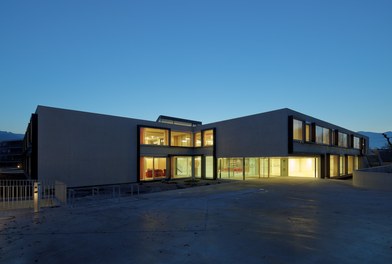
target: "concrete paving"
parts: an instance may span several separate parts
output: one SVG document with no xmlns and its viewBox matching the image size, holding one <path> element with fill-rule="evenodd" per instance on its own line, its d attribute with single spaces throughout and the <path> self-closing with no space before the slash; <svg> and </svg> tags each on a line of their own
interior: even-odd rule
<svg viewBox="0 0 392 264">
<path fill-rule="evenodd" d="M 350 181 L 343 181 L 296 178 L 273 178 L 261 180 L 230 183 L 141 195 L 137 198 L 133 197 L 95 201 L 77 204 L 73 207 L 47 208 L 36 214 L 28 210 L 2 211 L 0 217 L 0 263 L 206 263 L 392 263 L 392 192 L 368 190 L 352 187 Z"/>
</svg>

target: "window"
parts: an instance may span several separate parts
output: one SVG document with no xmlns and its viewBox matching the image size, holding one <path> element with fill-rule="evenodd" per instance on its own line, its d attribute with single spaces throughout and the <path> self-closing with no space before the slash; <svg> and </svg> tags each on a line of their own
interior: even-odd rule
<svg viewBox="0 0 392 264">
<path fill-rule="evenodd" d="M 202 143 L 201 138 L 201 132 L 196 132 L 194 135 L 194 146 L 197 147 L 201 147 L 202 144 L 200 143 Z"/>
<path fill-rule="evenodd" d="M 339 169 L 340 175 L 346 175 L 346 167 L 345 156 L 341 155 L 340 158 L 339 167 L 341 168 Z"/>
<path fill-rule="evenodd" d="M 352 156 L 347 156 L 347 172 L 348 174 L 352 174 L 353 173 L 354 163 L 354 157 Z"/>
<path fill-rule="evenodd" d="M 214 143 L 213 138 L 213 130 L 211 129 L 212 130 L 207 130 L 203 131 L 203 146 L 213 146 Z"/>
<path fill-rule="evenodd" d="M 218 161 L 218 169 L 219 177 L 221 178 L 234 179 L 238 179 L 242 180 L 243 178 L 243 159 L 241 158 L 220 158 Z"/>
<path fill-rule="evenodd" d="M 213 156 L 206 156 L 205 159 L 205 178 L 208 179 L 213 179 L 214 169 L 213 160 L 214 162 Z"/>
<path fill-rule="evenodd" d="M 269 158 L 260 158 L 260 176 L 263 177 L 269 177 Z"/>
<path fill-rule="evenodd" d="M 245 158 L 245 177 L 248 178 L 259 178 L 259 158 Z"/>
<path fill-rule="evenodd" d="M 330 130 L 326 128 L 318 126 L 316 126 L 316 143 L 320 144 L 324 144 L 329 145 L 330 143 Z"/>
<path fill-rule="evenodd" d="M 192 147 L 192 133 L 188 132 L 181 132 L 171 131 L 171 146 L 177 146 L 188 147 Z"/>
<path fill-rule="evenodd" d="M 201 178 L 201 156 L 198 156 L 194 157 L 194 176 L 197 178 Z"/>
<path fill-rule="evenodd" d="M 293 138 L 294 140 L 298 140 L 302 141 L 303 139 L 303 135 L 302 130 L 303 122 L 299 120 L 293 119 Z"/>
<path fill-rule="evenodd" d="M 165 178 L 166 176 L 166 158 L 156 157 L 141 157 L 140 160 L 140 180 L 144 181 Z"/>
<path fill-rule="evenodd" d="M 152 145 L 163 145 L 167 146 L 168 144 L 168 130 L 164 129 L 150 128 L 142 127 L 144 128 L 140 128 L 140 142 L 141 144 Z"/>
<path fill-rule="evenodd" d="M 348 137 L 347 134 L 339 132 L 338 133 L 338 146 L 341 147 L 347 147 L 348 145 L 348 140 L 347 142 Z"/>
<path fill-rule="evenodd" d="M 174 178 L 188 177 L 192 176 L 192 157 L 173 157 L 172 162 L 172 169 L 173 167 L 172 176 Z"/>
<path fill-rule="evenodd" d="M 353 148 L 358 149 L 360 149 L 360 138 L 354 136 L 353 139 Z"/>
<path fill-rule="evenodd" d="M 270 158 L 269 169 L 269 176 L 272 177 L 281 176 L 281 158 Z"/>
<path fill-rule="evenodd" d="M 354 163 L 353 167 L 354 165 L 354 170 L 358 170 L 359 168 L 359 158 L 360 157 L 356 156 L 354 158 Z"/>
<path fill-rule="evenodd" d="M 306 131 L 305 138 L 306 142 L 310 142 L 311 140 L 311 126 L 310 124 L 306 124 Z"/>
<path fill-rule="evenodd" d="M 339 156 L 337 155 L 330 155 L 330 171 L 329 175 L 330 177 L 334 177 L 339 176 Z"/>
<path fill-rule="evenodd" d="M 318 158 L 306 157 L 297 158 L 295 157 L 290 157 L 289 160 L 289 169 L 288 176 L 295 177 L 317 177 L 318 174 L 317 171 Z"/>
</svg>

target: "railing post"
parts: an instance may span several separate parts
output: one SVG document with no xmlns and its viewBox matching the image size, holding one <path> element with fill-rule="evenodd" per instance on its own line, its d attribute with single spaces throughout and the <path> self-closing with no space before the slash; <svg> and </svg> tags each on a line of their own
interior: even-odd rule
<svg viewBox="0 0 392 264">
<path fill-rule="evenodd" d="M 39 204 L 40 200 L 41 187 L 40 182 L 34 182 L 34 212 L 37 213 L 38 213 L 40 208 Z"/>
</svg>

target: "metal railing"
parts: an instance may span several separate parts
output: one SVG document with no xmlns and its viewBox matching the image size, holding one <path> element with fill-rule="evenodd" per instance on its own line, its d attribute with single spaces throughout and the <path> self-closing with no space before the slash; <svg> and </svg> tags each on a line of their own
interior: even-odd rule
<svg viewBox="0 0 392 264">
<path fill-rule="evenodd" d="M 67 193 L 67 202 L 70 206 L 74 206 L 76 201 L 97 200 L 109 198 L 117 198 L 138 195 L 140 194 L 140 187 L 138 183 L 131 184 L 125 184 L 98 186 L 80 187 L 72 188 L 68 188 Z"/>
<path fill-rule="evenodd" d="M 34 183 L 38 182 L 35 180 L 0 180 L 0 209 L 11 209 L 30 208 L 34 208 Z M 64 188 L 61 188 L 61 183 L 55 183 L 40 181 L 40 194 L 39 192 L 40 207 L 48 207 L 55 206 L 59 204 L 59 200 L 56 196 L 56 187 L 59 193 Z"/>
</svg>

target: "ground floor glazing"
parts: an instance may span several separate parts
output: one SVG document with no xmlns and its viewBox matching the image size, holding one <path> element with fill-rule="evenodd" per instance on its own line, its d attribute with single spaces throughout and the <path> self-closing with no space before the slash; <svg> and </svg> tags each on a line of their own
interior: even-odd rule
<svg viewBox="0 0 392 264">
<path fill-rule="evenodd" d="M 336 155 L 328 155 L 325 157 L 314 156 L 304 157 L 234 157 L 217 158 L 215 165 L 213 156 L 195 156 L 143 157 L 140 158 L 140 180 L 143 181 L 157 180 L 167 178 L 185 178 L 190 177 L 210 179 L 230 179 L 241 180 L 284 176 L 291 177 L 309 177 L 318 178 L 324 175 L 323 177 L 337 177 L 352 174 L 353 170 L 358 169 L 358 156 Z M 322 172 L 322 166 L 327 168 Z M 321 166 L 322 161 L 325 165 Z"/>
</svg>

